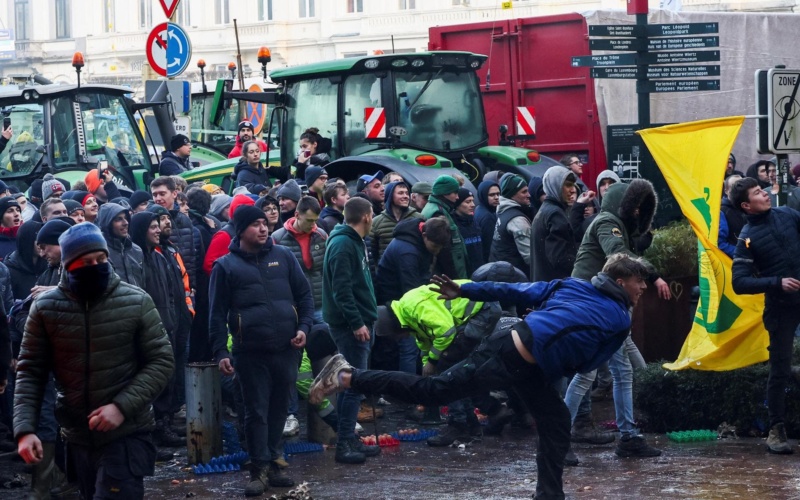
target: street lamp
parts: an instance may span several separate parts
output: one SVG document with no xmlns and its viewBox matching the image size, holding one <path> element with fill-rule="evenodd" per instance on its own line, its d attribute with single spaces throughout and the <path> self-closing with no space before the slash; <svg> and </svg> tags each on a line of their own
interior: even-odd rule
<svg viewBox="0 0 800 500">
<path fill-rule="evenodd" d="M 231 74 L 231 78 L 234 79 L 235 79 L 236 71 L 237 68 L 235 63 L 233 62 L 229 62 L 227 67 Z"/>
<path fill-rule="evenodd" d="M 204 77 L 204 69 L 206 66 L 204 59 L 199 59 L 197 63 L 197 67 L 199 68 L 200 72 L 203 93 L 206 93 L 207 91 L 206 85 Z"/>
</svg>

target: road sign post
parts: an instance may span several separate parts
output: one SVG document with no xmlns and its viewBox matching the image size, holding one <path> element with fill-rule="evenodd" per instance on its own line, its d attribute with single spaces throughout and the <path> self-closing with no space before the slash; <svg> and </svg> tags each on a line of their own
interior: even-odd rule
<svg viewBox="0 0 800 500">
<path fill-rule="evenodd" d="M 192 49 L 188 34 L 183 28 L 173 22 L 166 22 L 158 25 L 150 32 L 146 44 L 146 52 L 149 64 L 155 72 L 164 77 L 175 77 L 183 73 L 191 60 Z"/>
<path fill-rule="evenodd" d="M 767 72 L 768 127 L 770 142 L 770 150 L 775 153 L 784 153 L 800 151 L 800 105 L 798 91 L 800 87 L 800 70 L 774 68 Z"/>
</svg>

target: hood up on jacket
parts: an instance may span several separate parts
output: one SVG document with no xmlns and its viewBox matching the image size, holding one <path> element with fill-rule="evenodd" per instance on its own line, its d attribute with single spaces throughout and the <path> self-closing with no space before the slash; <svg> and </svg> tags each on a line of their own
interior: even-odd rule
<svg viewBox="0 0 800 500">
<path fill-rule="evenodd" d="M 488 194 L 491 187 L 495 186 L 499 188 L 499 184 L 497 182 L 485 180 L 479 184 L 477 192 L 477 198 L 478 204 L 488 211 L 492 213 L 496 212 L 497 207 L 489 205 Z"/>
<path fill-rule="evenodd" d="M 98 226 L 106 237 L 116 237 L 113 232 L 112 223 L 115 217 L 117 217 L 120 213 L 125 212 L 128 214 L 128 220 L 130 224 L 130 213 L 128 209 L 118 204 L 109 202 L 101 205 L 97 218 L 97 224 Z"/>
<path fill-rule="evenodd" d="M 396 181 L 390 183 L 385 186 L 384 199 L 384 210 L 387 215 L 393 219 L 394 219 L 393 209 L 393 198 L 394 190 L 400 185 L 404 186 L 408 189 L 408 185 L 403 181 Z M 408 211 L 410 206 L 406 207 L 404 213 Z M 410 187 L 409 189 L 409 198 L 410 196 Z"/>
<path fill-rule="evenodd" d="M 147 242 L 147 234 L 149 227 L 153 220 L 157 220 L 160 216 L 156 213 L 148 211 L 144 211 L 133 215 L 131 218 L 129 233 L 132 241 L 140 247 L 144 252 L 146 257 L 149 254 Z"/>
<path fill-rule="evenodd" d="M 528 186 L 531 200 L 531 205 L 536 211 L 541 207 L 541 203 L 540 199 L 543 194 L 545 194 L 543 187 L 543 179 L 540 177 L 532 177 L 529 182 Z"/>
<path fill-rule="evenodd" d="M 420 218 L 409 218 L 398 223 L 393 230 L 393 239 L 398 239 L 413 244 L 422 250 L 427 252 L 422 235 L 422 228 L 426 222 Z"/>
<path fill-rule="evenodd" d="M 46 261 L 44 265 L 36 265 L 44 260 L 40 259 L 34 261 L 34 257 L 38 257 L 35 244 L 38 233 L 43 226 L 42 222 L 30 221 L 20 225 L 17 233 L 16 244 L 16 257 L 6 261 L 6 265 L 14 265 L 14 261 L 31 271 L 41 272 L 46 266 Z"/>
<path fill-rule="evenodd" d="M 591 278 L 591 283 L 595 288 L 613 299 L 623 303 L 627 309 L 631 309 L 630 297 L 623 287 L 613 280 L 605 273 L 602 272 Z"/>
<path fill-rule="evenodd" d="M 769 181 L 761 180 L 758 175 L 758 171 L 759 167 L 763 165 L 768 169 L 771 162 L 764 160 L 760 160 L 749 166 L 746 172 L 746 177 L 755 178 L 762 189 L 773 186 Z"/>
<path fill-rule="evenodd" d="M 563 187 L 566 182 L 570 182 L 574 184 L 576 181 L 576 177 L 572 171 L 562 166 L 553 166 L 546 171 L 542 179 L 542 183 L 544 192 L 549 199 L 563 203 L 562 193 Z"/>
<path fill-rule="evenodd" d="M 657 198 L 653 186 L 649 181 L 642 179 L 635 179 L 628 184 L 620 183 L 611 185 L 602 200 L 601 211 L 610 212 L 618 216 L 623 222 L 632 235 L 639 235 L 647 233 L 650 229 L 655 214 L 657 203 Z M 635 210 L 639 208 L 639 214 L 635 216 Z"/>
<path fill-rule="evenodd" d="M 596 186 L 598 198 L 602 199 L 599 193 L 600 186 L 603 180 L 607 179 L 611 179 L 615 185 L 621 183 L 620 177 L 614 172 L 610 170 L 603 170 L 597 177 L 596 182 Z"/>
</svg>

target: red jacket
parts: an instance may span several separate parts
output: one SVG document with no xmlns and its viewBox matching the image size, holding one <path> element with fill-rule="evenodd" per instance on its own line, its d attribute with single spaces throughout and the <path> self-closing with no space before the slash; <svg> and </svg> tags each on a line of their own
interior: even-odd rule
<svg viewBox="0 0 800 500">
<path fill-rule="evenodd" d="M 229 159 L 242 156 L 242 148 L 243 144 L 237 134 L 235 145 L 231 151 L 228 156 Z M 268 146 L 264 141 L 256 139 L 262 152 L 268 152 Z"/>
</svg>

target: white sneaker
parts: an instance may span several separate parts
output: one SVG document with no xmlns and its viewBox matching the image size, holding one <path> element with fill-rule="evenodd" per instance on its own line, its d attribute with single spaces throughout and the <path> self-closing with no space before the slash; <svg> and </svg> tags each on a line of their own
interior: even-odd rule
<svg viewBox="0 0 800 500">
<path fill-rule="evenodd" d="M 299 434 L 300 430 L 299 422 L 295 415 L 290 414 L 286 420 L 283 432 L 283 437 L 291 437 Z"/>
<path fill-rule="evenodd" d="M 392 404 L 384 398 L 382 397 L 381 397 L 377 400 L 376 404 L 379 406 L 389 406 Z"/>
<path fill-rule="evenodd" d="M 355 429 L 355 433 L 358 435 L 364 432 L 364 428 L 357 422 L 356 421 Z"/>
</svg>

